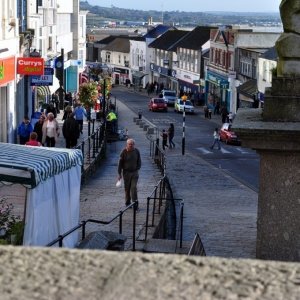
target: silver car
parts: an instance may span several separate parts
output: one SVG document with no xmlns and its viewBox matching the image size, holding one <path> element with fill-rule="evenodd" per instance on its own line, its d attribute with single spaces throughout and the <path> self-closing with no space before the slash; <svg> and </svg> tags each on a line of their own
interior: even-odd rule
<svg viewBox="0 0 300 300">
<path fill-rule="evenodd" d="M 162 90 L 162 95 L 165 102 L 168 106 L 174 106 L 176 99 L 177 99 L 176 92 L 172 90 Z"/>
</svg>

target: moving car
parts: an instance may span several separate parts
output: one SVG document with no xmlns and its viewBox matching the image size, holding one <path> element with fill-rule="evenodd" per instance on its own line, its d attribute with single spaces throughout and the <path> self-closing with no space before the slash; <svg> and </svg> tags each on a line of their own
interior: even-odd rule
<svg viewBox="0 0 300 300">
<path fill-rule="evenodd" d="M 227 144 L 233 144 L 240 145 L 241 143 L 240 139 L 237 136 L 234 131 L 231 130 L 231 124 L 229 123 L 224 123 L 221 128 L 219 133 L 220 135 L 220 140 L 226 143 Z"/>
<path fill-rule="evenodd" d="M 164 100 L 163 98 L 151 98 L 148 105 L 149 110 L 153 112 L 156 111 L 163 111 L 167 112 L 167 105 Z"/>
<path fill-rule="evenodd" d="M 163 90 L 161 91 L 162 97 L 167 105 L 169 106 L 173 106 L 174 105 L 177 98 L 176 93 L 175 91 L 171 90 Z"/>
<path fill-rule="evenodd" d="M 177 100 L 174 107 L 174 111 L 180 113 L 178 112 L 183 112 L 184 107 L 185 107 L 185 111 L 186 113 L 190 113 L 193 114 L 194 112 L 194 107 L 190 100 L 186 100 L 184 106 L 184 103 L 182 99 L 177 99 Z"/>
</svg>

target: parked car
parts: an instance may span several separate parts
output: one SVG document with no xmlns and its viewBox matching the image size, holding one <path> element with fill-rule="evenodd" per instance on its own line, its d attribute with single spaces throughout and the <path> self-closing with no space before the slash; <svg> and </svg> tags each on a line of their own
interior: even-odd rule
<svg viewBox="0 0 300 300">
<path fill-rule="evenodd" d="M 185 111 L 186 113 L 190 113 L 193 114 L 194 112 L 194 107 L 191 101 L 190 100 L 186 100 L 185 103 L 185 105 L 182 99 L 177 99 L 177 100 L 174 107 L 174 111 L 180 113 L 178 112 L 183 112 L 184 107 L 185 107 Z"/>
<path fill-rule="evenodd" d="M 164 100 L 163 98 L 151 98 L 148 105 L 149 110 L 153 112 L 154 111 L 163 111 L 167 112 L 167 105 Z"/>
<path fill-rule="evenodd" d="M 227 144 L 233 144 L 240 145 L 241 143 L 240 139 L 238 137 L 235 133 L 235 132 L 231 130 L 231 124 L 229 123 L 223 123 L 223 124 L 220 130 L 220 140 L 226 143 Z"/>
<path fill-rule="evenodd" d="M 176 93 L 176 91 L 170 90 L 163 90 L 161 91 L 162 97 L 167 105 L 169 106 L 173 106 L 174 105 L 177 98 Z"/>
</svg>

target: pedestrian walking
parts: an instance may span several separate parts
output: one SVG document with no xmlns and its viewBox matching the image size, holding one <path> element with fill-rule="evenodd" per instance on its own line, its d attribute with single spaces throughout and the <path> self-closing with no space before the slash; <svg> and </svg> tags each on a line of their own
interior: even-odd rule
<svg viewBox="0 0 300 300">
<path fill-rule="evenodd" d="M 135 146 L 135 141 L 132 139 L 128 139 L 126 143 L 126 147 L 121 151 L 118 166 L 118 180 L 121 180 L 123 176 L 125 192 L 125 205 L 127 206 L 131 204 L 131 200 L 133 202 L 138 201 L 137 186 L 138 181 L 139 177 L 139 171 L 141 167 L 141 158 L 139 150 Z"/>
<path fill-rule="evenodd" d="M 28 117 L 26 115 L 23 120 L 19 126 L 18 127 L 19 142 L 21 145 L 25 145 L 25 143 L 29 140 L 30 134 L 33 130 L 33 128 Z"/>
<path fill-rule="evenodd" d="M 34 133 L 35 131 L 37 135 L 37 141 L 41 143 L 42 143 L 43 132 L 42 130 L 43 124 L 45 120 L 46 116 L 42 114 L 39 119 L 35 124 L 33 129 Z"/>
<path fill-rule="evenodd" d="M 168 139 L 168 134 L 165 129 L 163 129 L 161 134 L 162 140 L 162 147 L 164 151 L 166 146 L 167 147 L 168 147 L 167 143 Z"/>
<path fill-rule="evenodd" d="M 48 113 L 47 118 L 44 123 L 42 128 L 43 134 L 42 142 L 43 146 L 46 142 L 46 146 L 49 147 L 55 147 L 55 145 L 60 133 L 59 125 L 57 121 L 54 117 L 53 113 Z"/>
<path fill-rule="evenodd" d="M 218 146 L 218 150 L 222 149 L 221 148 L 220 143 L 220 137 L 218 128 L 215 128 L 213 135 L 214 139 L 214 141 L 211 147 L 209 148 L 214 149 L 215 144 L 219 145 Z"/>
<path fill-rule="evenodd" d="M 25 145 L 28 146 L 39 146 L 39 147 L 43 145 L 37 140 L 38 136 L 36 132 L 32 131 L 34 132 L 31 132 L 29 140 Z"/>
<path fill-rule="evenodd" d="M 62 130 L 66 143 L 66 148 L 71 148 L 76 147 L 77 143 L 77 141 L 80 135 L 80 131 L 79 126 L 75 119 L 74 118 L 74 113 L 70 113 L 69 115 L 68 113 L 67 119 L 64 121 Z"/>
<path fill-rule="evenodd" d="M 84 116 L 87 117 L 87 114 L 85 108 L 83 107 L 82 106 L 81 102 L 78 102 L 76 108 L 74 109 L 74 113 L 76 121 L 79 125 L 81 135 L 83 132 L 83 122 Z"/>
<path fill-rule="evenodd" d="M 228 120 L 228 111 L 226 107 L 224 105 L 221 109 L 221 113 L 222 123 L 226 123 Z"/>
<path fill-rule="evenodd" d="M 168 129 L 168 133 L 169 145 L 170 149 L 173 148 L 175 148 L 175 143 L 173 141 L 174 136 L 175 132 L 174 125 L 173 123 L 170 123 L 170 127 Z"/>
</svg>

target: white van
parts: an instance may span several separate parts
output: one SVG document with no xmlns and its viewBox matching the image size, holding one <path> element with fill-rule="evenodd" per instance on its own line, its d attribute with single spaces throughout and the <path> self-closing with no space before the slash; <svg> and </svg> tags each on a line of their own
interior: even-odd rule
<svg viewBox="0 0 300 300">
<path fill-rule="evenodd" d="M 163 96 L 163 98 L 165 102 L 168 106 L 174 106 L 175 103 L 177 99 L 176 92 L 177 91 L 171 90 L 162 90 L 161 92 Z"/>
</svg>

